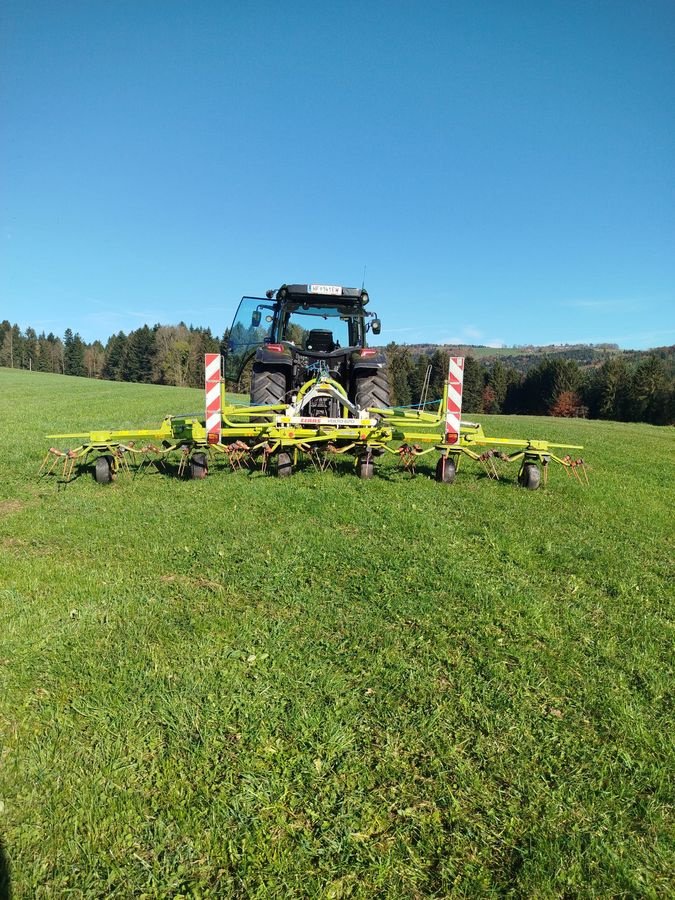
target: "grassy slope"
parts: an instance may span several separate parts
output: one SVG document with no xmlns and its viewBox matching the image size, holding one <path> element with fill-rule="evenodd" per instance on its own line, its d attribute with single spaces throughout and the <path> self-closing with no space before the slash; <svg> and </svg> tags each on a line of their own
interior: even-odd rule
<svg viewBox="0 0 675 900">
<path fill-rule="evenodd" d="M 554 471 L 548 489 L 532 494 L 508 482 L 493 483 L 464 470 L 453 487 L 387 469 L 369 483 L 346 474 L 302 472 L 288 480 L 225 473 L 193 483 L 153 474 L 101 488 L 87 476 L 60 490 L 53 479 L 36 479 L 47 431 L 110 425 L 153 425 L 166 413 L 200 409 L 200 391 L 101 382 L 0 370 L 0 735 L 0 828 L 16 897 L 243 896 L 409 897 L 514 893 L 526 895 L 662 895 L 671 889 L 672 581 L 673 431 L 640 425 L 484 417 L 488 433 L 556 438 L 584 444 L 593 469 L 590 489 Z"/>
</svg>

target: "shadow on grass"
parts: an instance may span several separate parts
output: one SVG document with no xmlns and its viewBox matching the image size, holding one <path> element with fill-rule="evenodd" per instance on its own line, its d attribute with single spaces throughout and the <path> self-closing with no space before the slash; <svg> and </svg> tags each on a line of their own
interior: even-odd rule
<svg viewBox="0 0 675 900">
<path fill-rule="evenodd" d="M 506 474 L 503 472 L 499 472 L 497 479 L 484 470 L 480 470 L 472 474 L 478 482 L 488 481 L 501 486 L 519 487 L 518 480 L 510 474 Z"/>
<path fill-rule="evenodd" d="M 419 469 L 414 472 L 408 472 L 399 467 L 396 468 L 388 467 L 375 468 L 374 478 L 389 482 L 400 483 L 413 481 L 416 478 L 428 478 L 427 473 Z"/>
<path fill-rule="evenodd" d="M 4 843 L 0 837 L 0 900 L 11 900 L 12 893 L 11 890 L 10 871 L 9 862 L 6 853 Z"/>
<path fill-rule="evenodd" d="M 74 470 L 72 474 L 66 478 L 62 472 L 56 471 L 39 473 L 38 480 L 42 482 L 42 481 L 54 483 L 59 491 L 60 490 L 64 489 L 70 484 L 82 478 L 86 471 L 78 468 Z"/>
</svg>

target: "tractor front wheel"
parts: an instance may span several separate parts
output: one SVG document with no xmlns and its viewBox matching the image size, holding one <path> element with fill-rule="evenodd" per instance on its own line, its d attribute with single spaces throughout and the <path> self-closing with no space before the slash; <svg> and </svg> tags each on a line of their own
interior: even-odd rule
<svg viewBox="0 0 675 900">
<path fill-rule="evenodd" d="M 437 461 L 435 477 L 438 482 L 451 484 L 450 483 L 454 482 L 456 474 L 456 464 L 454 460 L 448 456 L 443 456 Z"/>
<path fill-rule="evenodd" d="M 541 480 L 541 471 L 535 463 L 525 463 L 521 471 L 519 478 L 520 485 L 529 490 L 535 490 L 539 488 Z"/>
</svg>

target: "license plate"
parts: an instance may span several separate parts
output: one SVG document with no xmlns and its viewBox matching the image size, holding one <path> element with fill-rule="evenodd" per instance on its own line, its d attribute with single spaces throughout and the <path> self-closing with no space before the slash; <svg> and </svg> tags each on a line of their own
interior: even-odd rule
<svg viewBox="0 0 675 900">
<path fill-rule="evenodd" d="M 308 285 L 309 293 L 336 296 L 342 296 L 342 287 L 333 285 L 312 284 Z"/>
</svg>

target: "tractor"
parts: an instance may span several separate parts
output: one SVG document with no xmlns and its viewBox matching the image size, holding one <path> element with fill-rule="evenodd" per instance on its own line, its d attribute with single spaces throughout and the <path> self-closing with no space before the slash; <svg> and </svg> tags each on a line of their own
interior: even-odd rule
<svg viewBox="0 0 675 900">
<path fill-rule="evenodd" d="M 390 393 L 384 352 L 367 346 L 366 334 L 380 335 L 381 323 L 375 313 L 366 310 L 369 298 L 366 290 L 325 284 L 284 284 L 280 288 L 266 292 L 266 298 L 244 297 L 240 303 L 230 330 L 225 374 L 228 381 L 239 382 L 246 366 L 252 362 L 250 392 L 251 406 L 278 405 L 290 402 L 300 389 L 313 379 L 324 378 L 338 384 L 350 402 L 360 410 L 390 407 Z M 307 413 L 316 416 L 340 416 L 340 400 L 331 392 L 324 395 L 320 393 L 312 400 Z"/>
</svg>

